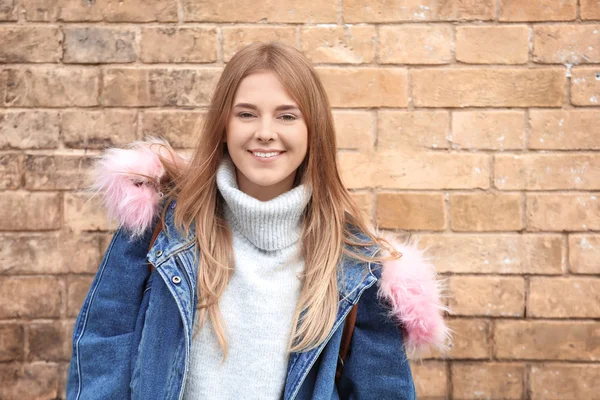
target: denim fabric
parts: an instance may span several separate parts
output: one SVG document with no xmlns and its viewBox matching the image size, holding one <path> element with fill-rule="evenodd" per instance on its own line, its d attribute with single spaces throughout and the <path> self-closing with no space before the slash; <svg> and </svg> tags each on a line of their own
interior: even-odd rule
<svg viewBox="0 0 600 400">
<path fill-rule="evenodd" d="M 147 252 L 152 232 L 148 232 L 134 241 L 120 228 L 113 237 L 76 320 L 73 332 L 73 346 L 67 384 L 67 399 L 171 399 L 180 400 L 183 395 L 192 338 L 192 327 L 197 299 L 196 292 L 196 268 L 193 229 L 187 237 L 182 237 L 173 226 L 173 202 L 167 211 L 165 229 L 160 233 L 151 249 Z M 344 259 L 338 274 L 340 293 L 339 309 L 335 323 L 327 339 L 318 348 L 302 353 L 291 353 L 283 396 L 283 400 L 302 399 L 416 399 L 411 372 L 402 343 L 402 330 L 386 316 L 386 309 L 377 296 L 377 281 L 380 277 L 379 265 Z M 353 339 L 339 385 L 334 380 L 345 318 L 355 303 L 359 304 Z M 156 267 L 150 275 L 148 261 Z"/>
</svg>

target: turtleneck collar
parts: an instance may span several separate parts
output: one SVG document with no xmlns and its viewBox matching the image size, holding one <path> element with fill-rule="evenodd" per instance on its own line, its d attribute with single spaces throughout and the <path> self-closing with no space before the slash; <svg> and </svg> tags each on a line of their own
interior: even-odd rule
<svg viewBox="0 0 600 400">
<path fill-rule="evenodd" d="M 225 217 L 232 229 L 236 230 L 248 239 L 255 246 L 266 251 L 280 250 L 293 244 L 299 240 L 302 232 L 302 215 L 310 199 L 311 191 L 307 185 L 301 184 L 269 201 L 264 202 L 254 198 L 239 190 L 236 178 L 235 166 L 229 155 L 225 154 L 218 169 L 216 179 L 217 186 L 225 201 Z"/>
</svg>

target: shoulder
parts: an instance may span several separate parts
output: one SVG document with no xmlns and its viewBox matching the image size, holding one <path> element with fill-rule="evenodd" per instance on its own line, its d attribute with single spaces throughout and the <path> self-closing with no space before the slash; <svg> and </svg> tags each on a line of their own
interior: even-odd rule
<svg viewBox="0 0 600 400">
<path fill-rule="evenodd" d="M 163 195 L 160 189 L 160 183 L 165 174 L 165 170 L 156 152 L 150 148 L 152 144 L 164 144 L 168 146 L 167 142 L 158 138 L 149 138 L 143 141 L 136 141 L 123 148 L 110 148 L 106 150 L 96 160 L 93 170 L 92 183 L 88 190 L 92 197 L 99 196 L 108 216 L 117 220 L 120 228 L 127 232 L 131 238 L 140 237 L 151 229 L 163 205 Z"/>
<path fill-rule="evenodd" d="M 431 257 L 427 254 L 427 250 L 419 248 L 418 241 L 400 241 L 388 235 L 382 236 L 401 254 L 400 258 L 375 263 L 371 265 L 371 271 L 377 279 L 377 283 L 361 297 L 360 303 L 372 304 L 376 301 L 380 312 L 385 313 L 388 319 L 393 321 L 405 331 L 405 346 L 413 354 L 417 355 L 426 349 L 431 347 L 446 351 L 450 337 L 450 331 L 443 316 L 448 309 L 443 302 L 443 281 L 438 278 Z M 388 256 L 388 252 L 382 251 L 381 255 Z"/>
</svg>

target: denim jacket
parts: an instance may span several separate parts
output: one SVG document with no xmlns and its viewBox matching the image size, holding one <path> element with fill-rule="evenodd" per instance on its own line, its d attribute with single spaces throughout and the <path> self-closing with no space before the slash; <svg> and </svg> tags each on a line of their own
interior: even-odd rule
<svg viewBox="0 0 600 400">
<path fill-rule="evenodd" d="M 173 217 L 176 204 L 174 200 L 166 211 L 165 225 L 148 252 L 153 229 L 131 225 L 129 216 L 119 215 L 121 225 L 113 236 L 78 315 L 73 332 L 72 353 L 67 382 L 67 399 L 182 399 L 188 371 L 197 298 L 196 288 L 197 270 L 194 230 L 184 238 L 174 226 Z M 431 265 L 416 246 L 393 242 L 404 257 L 390 262 L 367 263 L 343 257 L 338 270 L 339 306 L 335 323 L 325 341 L 313 350 L 290 354 L 282 399 L 414 399 L 416 395 L 406 349 L 417 350 L 427 346 L 442 346 L 449 333 L 441 314 L 444 308 L 440 300 L 439 286 Z M 334 381 L 345 318 L 356 303 L 358 308 L 353 336 L 339 383 Z M 117 190 L 112 181 L 103 194 L 114 201 Z M 129 182 L 128 190 L 142 190 Z M 149 263 L 156 267 L 150 274 Z M 135 227 L 140 235 L 131 235 Z M 140 151 L 134 147 L 127 151 Z"/>
</svg>

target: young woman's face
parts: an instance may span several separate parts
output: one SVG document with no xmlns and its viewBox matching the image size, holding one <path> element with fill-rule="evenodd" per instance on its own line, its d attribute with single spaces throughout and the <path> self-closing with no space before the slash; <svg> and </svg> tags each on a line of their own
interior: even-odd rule
<svg viewBox="0 0 600 400">
<path fill-rule="evenodd" d="M 277 77 L 270 71 L 259 71 L 249 75 L 241 81 L 234 96 L 233 106 L 226 128 L 227 149 L 236 167 L 237 182 L 241 191 L 262 201 L 267 201 L 291 189 L 297 169 L 306 156 L 308 145 L 308 132 L 306 123 L 298 107 Z"/>
</svg>

